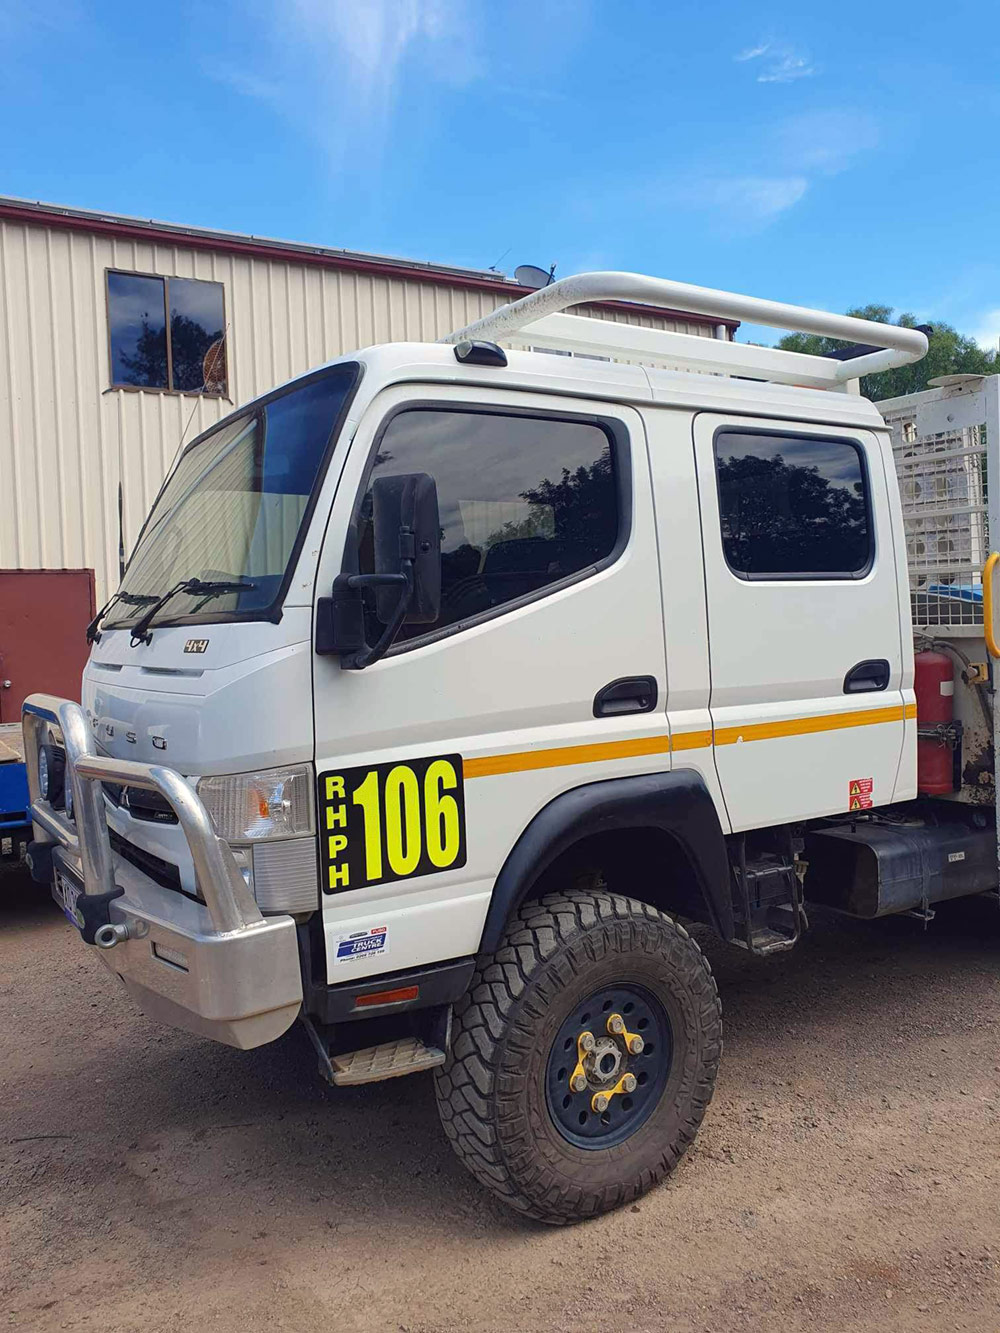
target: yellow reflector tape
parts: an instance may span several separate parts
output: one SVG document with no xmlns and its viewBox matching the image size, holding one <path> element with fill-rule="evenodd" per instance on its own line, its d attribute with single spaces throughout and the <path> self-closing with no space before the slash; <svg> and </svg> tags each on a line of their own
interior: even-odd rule
<svg viewBox="0 0 1000 1333">
<path fill-rule="evenodd" d="M 659 735 L 632 739 L 511 753 L 464 760 L 463 767 L 465 779 L 515 772 L 667 753 L 671 750 L 670 736 Z M 711 740 L 705 739 L 704 744 L 709 744 Z"/>
<path fill-rule="evenodd" d="M 617 741 L 603 742 L 517 752 L 466 759 L 463 766 L 465 779 L 628 758 L 634 758 L 710 747 L 713 742 L 712 731 L 701 730 L 673 735 L 657 735 Z M 916 717 L 916 704 L 909 704 L 721 728 L 715 731 L 714 744 L 720 745 L 804 735 L 855 727 L 896 722 Z"/>
<path fill-rule="evenodd" d="M 739 726 L 717 728 L 715 732 L 715 744 L 719 745 L 820 733 L 835 730 L 902 721 L 906 715 L 904 704 L 887 707 L 861 710 L 770 722 L 746 724 Z"/>
</svg>

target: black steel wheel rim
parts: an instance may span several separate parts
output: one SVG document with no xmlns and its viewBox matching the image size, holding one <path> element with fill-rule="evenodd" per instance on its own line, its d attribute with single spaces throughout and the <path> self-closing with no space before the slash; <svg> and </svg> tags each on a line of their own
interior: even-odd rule
<svg viewBox="0 0 1000 1333">
<path fill-rule="evenodd" d="M 649 991 L 640 985 L 620 984 L 604 987 L 576 1005 L 562 1024 L 552 1044 L 545 1071 L 546 1102 L 552 1120 L 560 1135 L 574 1146 L 586 1149 L 605 1149 L 624 1142 L 643 1125 L 656 1108 L 666 1084 L 673 1057 L 673 1032 L 664 1005 Z M 576 1091 L 569 1084 L 580 1056 L 578 1041 L 583 1032 L 591 1032 L 598 1047 L 583 1063 L 588 1085 Z M 624 1038 L 607 1030 L 610 1015 L 622 1016 L 628 1033 L 643 1037 L 643 1050 L 635 1055 L 627 1050 Z M 637 1082 L 634 1091 L 610 1095 L 606 1109 L 595 1111 L 592 1100 L 597 1093 L 609 1094 L 623 1075 L 631 1073 Z M 618 1049 L 617 1065 L 607 1043 Z"/>
</svg>

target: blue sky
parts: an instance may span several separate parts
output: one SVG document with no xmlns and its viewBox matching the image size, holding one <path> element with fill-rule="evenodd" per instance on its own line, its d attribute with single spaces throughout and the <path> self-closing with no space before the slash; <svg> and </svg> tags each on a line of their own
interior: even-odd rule
<svg viewBox="0 0 1000 1333">
<path fill-rule="evenodd" d="M 993 345 L 1000 336 L 1000 152 L 1000 7 L 995 0 L 817 4 L 681 0 L 257 0 L 143 5 L 106 0 L 0 0 L 1 192 L 33 199 L 317 243 L 482 267 L 557 263 L 557 276 L 594 267 L 630 269 L 833 309 L 876 300 L 951 323 Z"/>
</svg>

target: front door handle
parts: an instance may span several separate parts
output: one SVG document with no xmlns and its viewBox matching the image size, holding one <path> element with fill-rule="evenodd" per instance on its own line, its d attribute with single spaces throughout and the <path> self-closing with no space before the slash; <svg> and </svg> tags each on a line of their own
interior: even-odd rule
<svg viewBox="0 0 1000 1333">
<path fill-rule="evenodd" d="M 844 680 L 843 692 L 847 694 L 882 691 L 888 687 L 891 671 L 889 662 L 885 659 L 863 660 L 849 670 Z"/>
<path fill-rule="evenodd" d="M 594 702 L 594 716 L 599 717 L 651 712 L 657 707 L 658 689 L 656 679 L 650 675 L 616 679 L 601 689 L 596 696 Z"/>
</svg>

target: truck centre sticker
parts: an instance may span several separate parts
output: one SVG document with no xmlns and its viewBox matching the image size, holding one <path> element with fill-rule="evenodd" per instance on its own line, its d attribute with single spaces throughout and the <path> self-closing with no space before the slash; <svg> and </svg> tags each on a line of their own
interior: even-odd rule
<svg viewBox="0 0 1000 1333">
<path fill-rule="evenodd" d="M 324 772 L 318 779 L 319 830 L 322 886 L 328 894 L 462 867 L 467 860 L 462 756 L 450 755 L 417 759 L 407 762 Z"/>
<path fill-rule="evenodd" d="M 871 808 L 873 804 L 873 777 L 852 779 L 849 784 L 849 810 L 854 811 Z"/>
<path fill-rule="evenodd" d="M 346 963 L 375 954 L 383 957 L 388 954 L 388 931 L 386 925 L 337 936 L 334 942 L 335 947 L 333 960 L 335 964 Z"/>
</svg>

